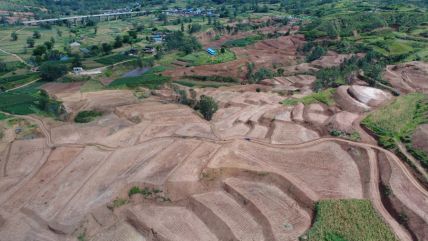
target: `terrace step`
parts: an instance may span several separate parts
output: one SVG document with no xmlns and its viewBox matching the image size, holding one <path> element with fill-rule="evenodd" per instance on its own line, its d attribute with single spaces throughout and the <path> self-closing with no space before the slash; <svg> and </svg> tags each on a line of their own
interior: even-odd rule
<svg viewBox="0 0 428 241">
<path fill-rule="evenodd" d="M 207 225 L 217 235 L 220 240 L 232 240 L 251 241 L 256 240 L 261 241 L 265 240 L 262 227 L 258 224 L 248 211 L 240 206 L 236 201 L 224 192 L 220 191 L 215 191 L 192 196 L 190 205 L 192 209 Z"/>
<path fill-rule="evenodd" d="M 225 190 L 243 202 L 256 218 L 264 227 L 264 231 L 265 237 L 269 240 L 285 241 L 290 240 L 296 240 L 311 226 L 311 216 L 298 205 L 298 203 L 285 193 L 275 186 L 266 184 L 243 180 L 235 178 L 229 178 L 224 181 L 225 186 Z"/>
<path fill-rule="evenodd" d="M 128 209 L 128 216 L 131 222 L 139 231 L 144 233 L 146 237 L 150 236 L 154 236 L 154 240 L 171 241 L 217 241 L 218 239 L 198 217 L 194 213 L 183 207 L 161 206 L 143 204 L 134 206 Z"/>
</svg>

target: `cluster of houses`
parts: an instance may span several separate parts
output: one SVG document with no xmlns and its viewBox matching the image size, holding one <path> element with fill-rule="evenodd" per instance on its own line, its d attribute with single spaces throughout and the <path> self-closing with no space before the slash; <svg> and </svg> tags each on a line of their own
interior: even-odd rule
<svg viewBox="0 0 428 241">
<path fill-rule="evenodd" d="M 163 12 L 169 15 L 191 16 L 216 16 L 218 15 L 214 12 L 217 11 L 213 8 L 208 9 L 202 8 L 170 8 L 172 9 L 164 10 Z"/>
</svg>

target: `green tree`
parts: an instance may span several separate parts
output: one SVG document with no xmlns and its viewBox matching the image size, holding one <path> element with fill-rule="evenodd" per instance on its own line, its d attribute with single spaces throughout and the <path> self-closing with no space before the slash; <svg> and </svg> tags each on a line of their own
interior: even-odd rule
<svg viewBox="0 0 428 241">
<path fill-rule="evenodd" d="M 107 43 L 102 43 L 102 50 L 104 53 L 105 54 L 109 54 L 112 50 L 113 49 L 111 44 Z"/>
<path fill-rule="evenodd" d="M 59 64 L 54 62 L 44 62 L 40 67 L 40 75 L 43 81 L 53 81 L 63 76 L 67 73 L 67 66 L 63 64 Z"/>
<path fill-rule="evenodd" d="M 47 50 L 51 50 L 53 48 L 54 44 L 50 41 L 46 41 L 44 44 L 44 46 L 45 46 Z"/>
<path fill-rule="evenodd" d="M 72 63 L 72 67 L 83 67 L 83 66 L 80 55 L 76 55 L 73 60 Z"/>
<path fill-rule="evenodd" d="M 33 32 L 33 38 L 36 39 L 40 39 L 41 37 L 41 36 L 40 32 L 36 30 L 36 31 Z"/>
<path fill-rule="evenodd" d="M 35 40 L 32 38 L 31 37 L 27 38 L 27 41 L 26 41 L 29 48 L 33 48 L 35 44 Z"/>
<path fill-rule="evenodd" d="M 208 96 L 202 95 L 199 104 L 199 110 L 200 112 L 207 121 L 211 120 L 214 114 L 218 109 L 218 105 L 214 99 L 212 97 Z"/>
<path fill-rule="evenodd" d="M 123 46 L 123 38 L 119 35 L 117 36 L 116 36 L 114 44 L 114 48 L 119 48 Z"/>
<path fill-rule="evenodd" d="M 194 23 L 195 24 L 191 24 L 189 28 L 189 32 L 190 34 L 198 32 L 202 29 L 202 26 L 200 24 Z"/>
<path fill-rule="evenodd" d="M 307 61 L 310 62 L 318 59 L 322 57 L 326 52 L 326 50 L 320 46 L 316 46 L 312 51 L 307 58 Z"/>
<path fill-rule="evenodd" d="M 5 63 L 1 61 L 0 62 L 0 72 L 7 72 L 8 71 L 8 67 L 7 67 L 6 63 Z"/>
<path fill-rule="evenodd" d="M 40 45 L 36 47 L 33 51 L 33 55 L 36 56 L 41 56 L 46 53 L 47 49 L 45 45 Z"/>
<path fill-rule="evenodd" d="M 17 41 L 18 40 L 18 36 L 16 32 L 13 32 L 12 31 L 11 36 L 12 41 Z"/>
<path fill-rule="evenodd" d="M 128 31 L 129 36 L 134 39 L 135 39 L 139 36 L 138 35 L 137 31 L 133 30 L 129 30 L 131 31 Z"/>
</svg>

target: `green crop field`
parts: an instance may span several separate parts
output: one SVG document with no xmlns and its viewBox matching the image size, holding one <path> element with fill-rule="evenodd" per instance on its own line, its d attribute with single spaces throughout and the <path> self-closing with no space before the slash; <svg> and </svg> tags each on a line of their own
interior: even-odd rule
<svg viewBox="0 0 428 241">
<path fill-rule="evenodd" d="M 0 89 L 7 90 L 11 89 L 16 87 L 30 82 L 35 80 L 39 78 L 39 75 L 36 73 L 28 73 L 26 74 L 18 75 L 14 75 L 7 77 L 1 77 L 0 80 Z"/>
<path fill-rule="evenodd" d="M 322 103 L 330 106 L 331 105 L 335 104 L 333 97 L 335 90 L 334 88 L 331 88 L 320 91 L 321 92 L 316 92 L 307 96 L 297 99 L 292 98 L 286 99 L 281 102 L 285 105 L 295 105 L 299 103 L 303 103 L 304 105 L 308 105 L 314 103 Z"/>
<path fill-rule="evenodd" d="M 317 203 L 316 208 L 316 220 L 312 227 L 300 240 L 311 241 L 394 241 L 398 241 L 388 226 L 381 219 L 372 206 L 369 200 L 324 200 Z"/>
<path fill-rule="evenodd" d="M 205 88 L 209 87 L 216 88 L 223 86 L 228 86 L 235 85 L 232 83 L 221 82 L 209 81 L 205 81 L 187 80 L 178 80 L 173 82 L 185 86 L 190 87 L 201 88 Z"/>
<path fill-rule="evenodd" d="M 111 83 L 110 83 L 109 87 L 116 88 L 127 87 L 131 88 L 141 86 L 141 87 L 145 87 L 149 89 L 157 89 L 167 82 L 169 81 L 169 77 L 165 77 L 159 74 L 154 74 L 148 73 L 150 74 L 144 74 L 140 76 L 134 77 L 130 77 L 120 78 L 115 80 Z"/>
<path fill-rule="evenodd" d="M 362 123 L 364 125 L 379 137 L 379 143 L 383 146 L 390 149 L 396 148 L 396 141 L 402 141 L 413 156 L 420 161 L 423 166 L 428 169 L 428 153 L 426 153 L 413 147 L 411 141 L 411 137 L 417 127 L 422 124 L 428 123 L 428 96 L 420 93 L 414 93 L 398 97 L 394 102 L 389 105 L 379 109 L 372 113 L 363 120 Z"/>
<path fill-rule="evenodd" d="M 394 102 L 389 105 L 379 109 L 369 115 L 363 120 L 363 124 L 379 136 L 387 138 L 395 138 L 399 139 L 402 137 L 411 135 L 417 126 L 428 121 L 428 96 L 420 93 L 414 93 L 398 97 Z"/>
<path fill-rule="evenodd" d="M 187 62 L 191 65 L 196 66 L 201 65 L 222 63 L 231 61 L 236 59 L 235 55 L 232 51 L 225 49 L 225 53 L 221 53 L 221 51 L 217 50 L 218 54 L 214 56 L 209 55 L 206 51 L 201 51 L 190 54 L 180 58 L 178 60 L 182 61 Z"/>
</svg>

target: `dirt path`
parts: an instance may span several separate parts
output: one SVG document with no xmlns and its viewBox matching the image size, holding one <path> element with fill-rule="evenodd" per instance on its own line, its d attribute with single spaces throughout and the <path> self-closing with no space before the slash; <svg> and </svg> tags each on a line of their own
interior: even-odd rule
<svg viewBox="0 0 428 241">
<path fill-rule="evenodd" d="M 32 84 L 40 80 L 41 79 L 37 79 L 35 80 L 34 80 L 30 82 L 14 88 L 6 90 L 5 92 L 8 92 L 22 88 Z"/>
<path fill-rule="evenodd" d="M 369 191 L 370 199 L 374 207 L 378 212 L 384 220 L 392 229 L 398 238 L 402 241 L 412 241 L 411 237 L 406 231 L 391 215 L 386 209 L 383 204 L 381 200 L 381 194 L 379 188 L 379 173 L 377 159 L 376 154 L 374 150 L 370 148 L 366 148 L 369 156 L 370 174 L 370 186 Z"/>
</svg>

